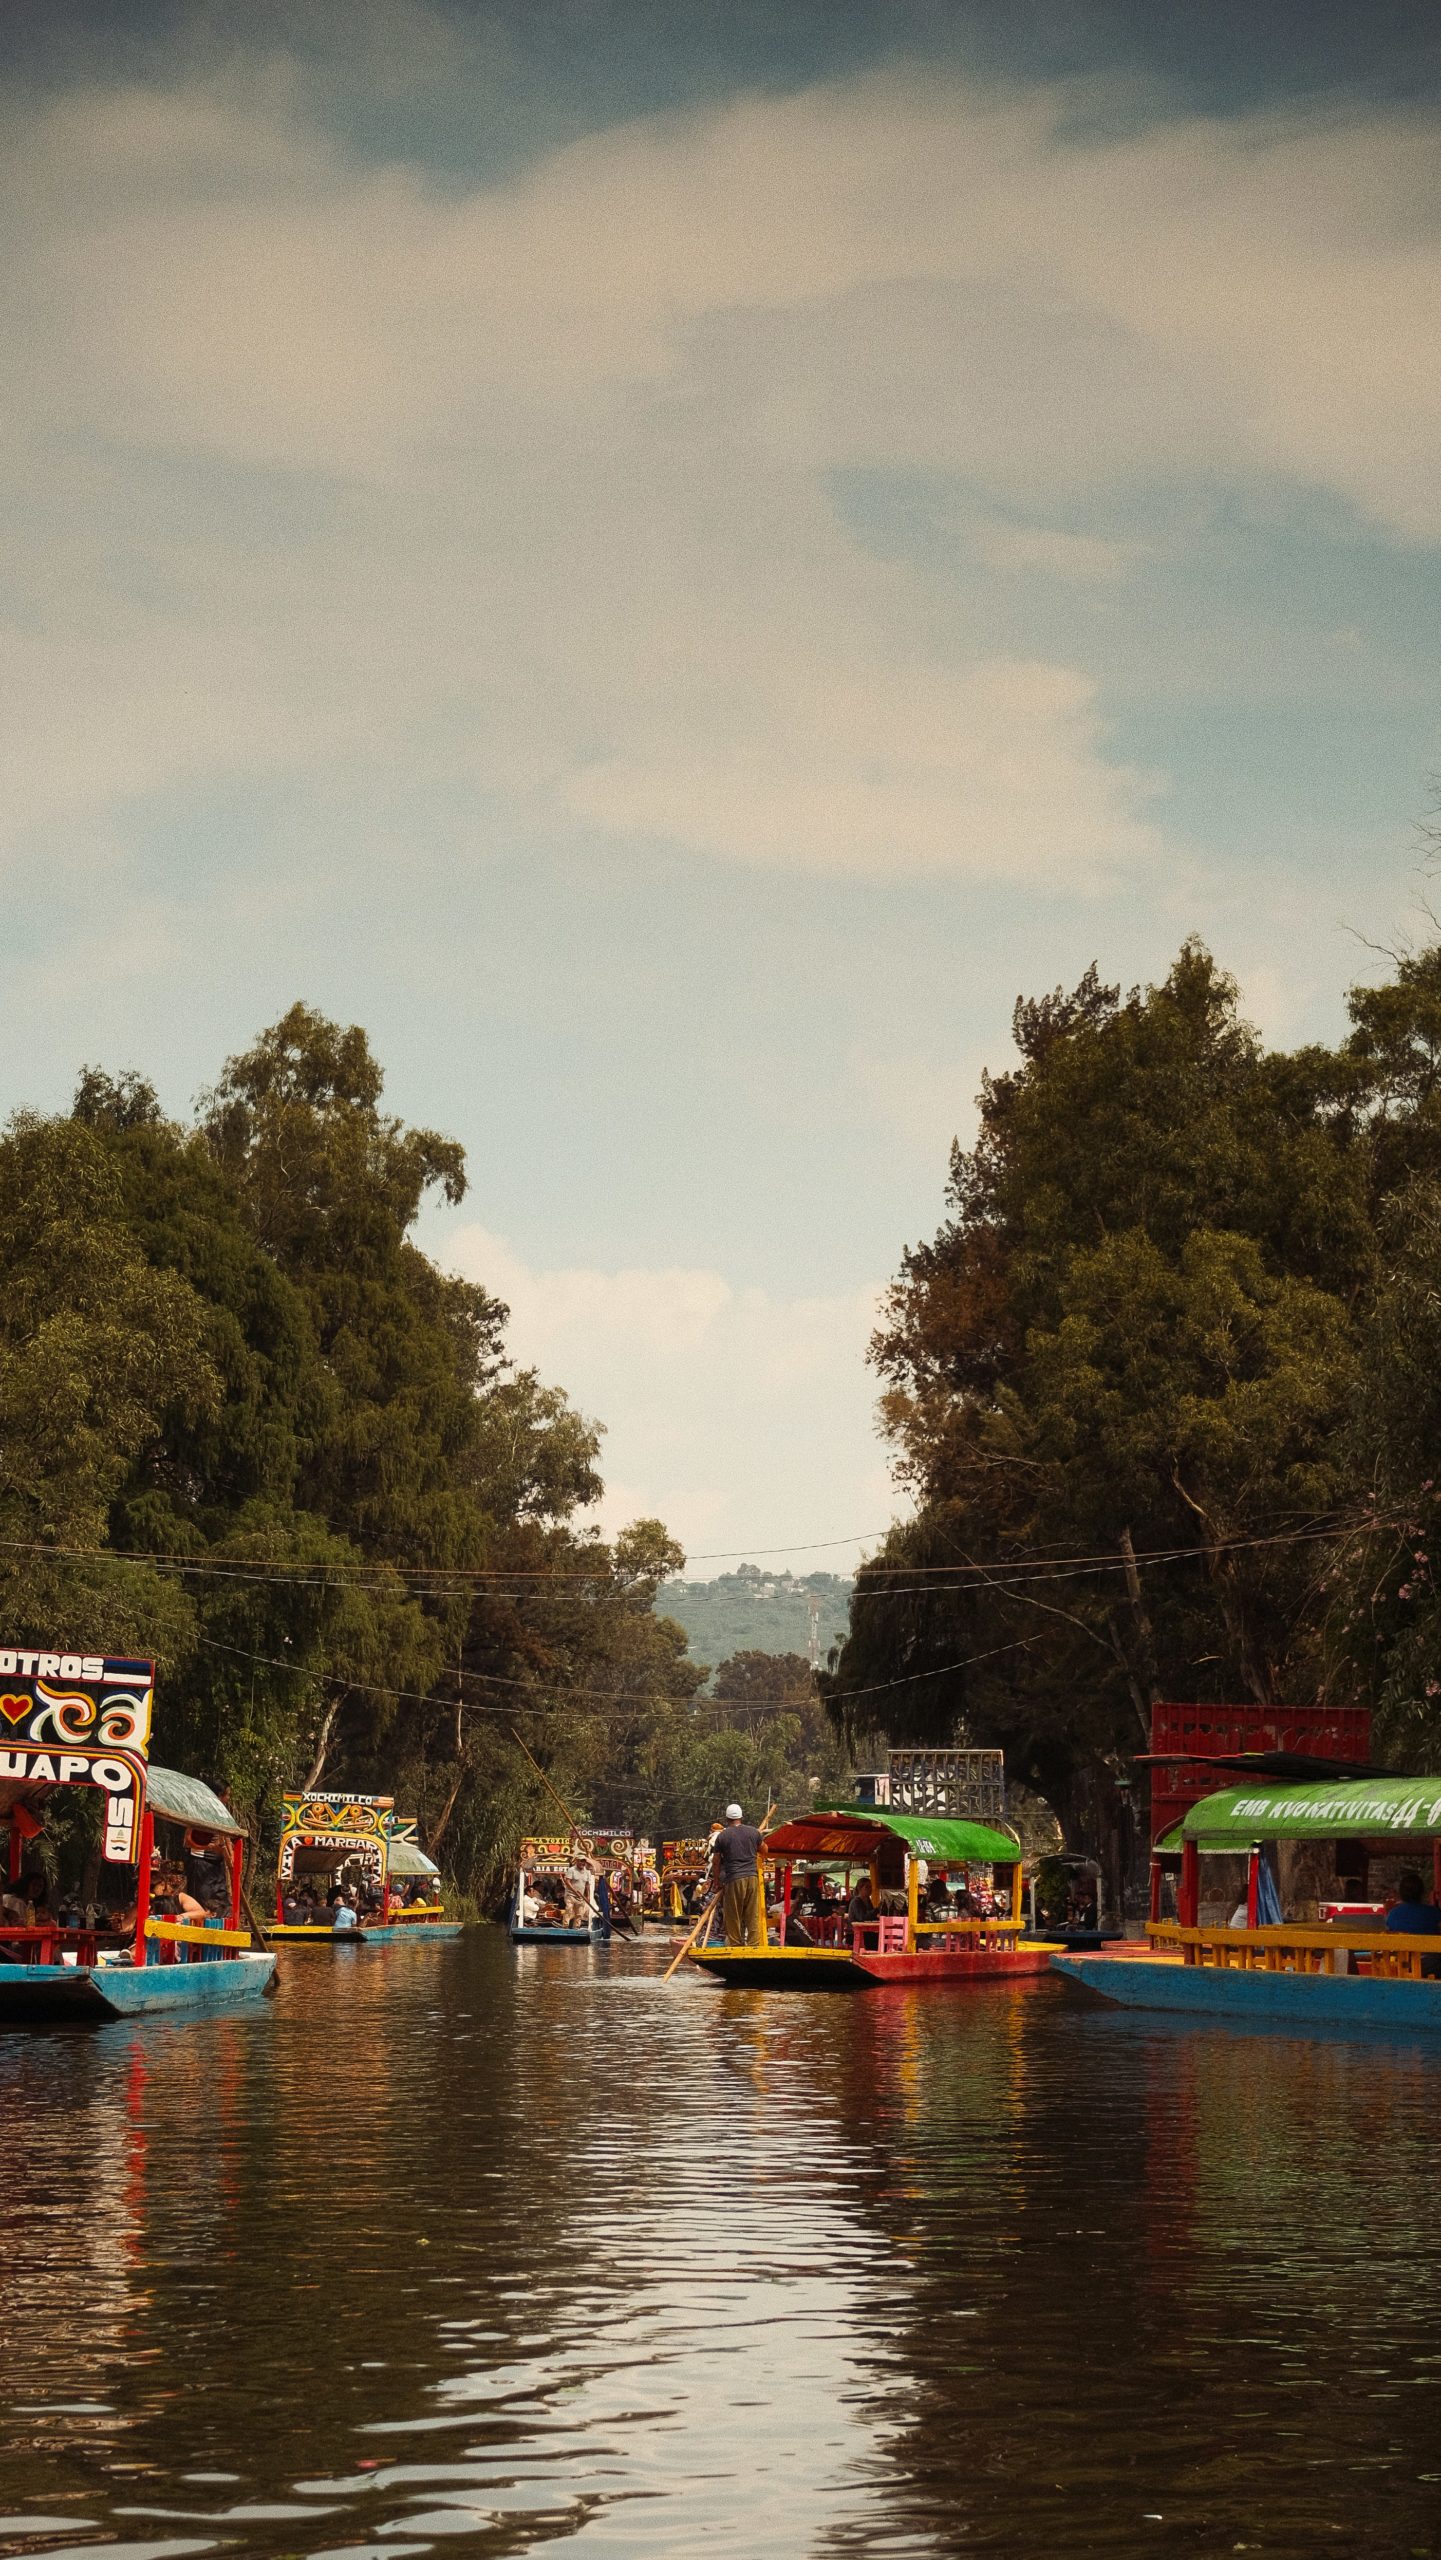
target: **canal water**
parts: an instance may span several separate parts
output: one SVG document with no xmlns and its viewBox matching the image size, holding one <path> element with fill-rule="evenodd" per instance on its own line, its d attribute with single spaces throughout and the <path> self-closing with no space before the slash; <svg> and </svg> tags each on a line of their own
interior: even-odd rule
<svg viewBox="0 0 1441 2560">
<path fill-rule="evenodd" d="M 243 2020 L 0 2035 L 0 2548 L 161 2560 L 210 2551 L 345 2560 L 413 2553 L 656 2555 L 657 2560 L 1004 2553 L 1011 2560 L 1171 2554 L 1441 2555 L 1441 2049 L 1233 2030 L 1109 2013 L 1061 1982 L 808 1998 L 660 1981 L 666 1950 L 512 1949 L 489 1929 L 442 1948 L 301 1949 L 286 1957 L 281 1997 Z"/>
</svg>

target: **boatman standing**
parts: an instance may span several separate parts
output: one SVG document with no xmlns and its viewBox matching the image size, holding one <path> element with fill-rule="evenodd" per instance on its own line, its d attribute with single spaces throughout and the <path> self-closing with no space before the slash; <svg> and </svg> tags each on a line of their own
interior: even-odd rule
<svg viewBox="0 0 1441 2560">
<path fill-rule="evenodd" d="M 766 1945 L 764 1906 L 760 1888 L 759 1859 L 763 1834 L 744 1820 L 742 1807 L 734 1802 L 726 1807 L 724 1827 L 714 1836 L 710 1889 L 722 1895 L 722 1928 L 728 1945 Z"/>
</svg>

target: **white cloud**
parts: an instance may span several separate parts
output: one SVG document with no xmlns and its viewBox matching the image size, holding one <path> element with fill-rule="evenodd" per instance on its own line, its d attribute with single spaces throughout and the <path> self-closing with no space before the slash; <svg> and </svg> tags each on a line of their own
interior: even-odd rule
<svg viewBox="0 0 1441 2560">
<path fill-rule="evenodd" d="M 950 79 L 876 79 L 630 124 L 571 143 L 500 186 L 436 186 L 413 164 L 363 165 L 304 121 L 283 78 L 232 75 L 215 88 L 72 93 L 12 129 L 0 189 L 14 612 L 0 631 L 5 803 L 12 831 L 236 774 L 379 773 L 398 796 L 444 782 L 498 793 L 533 827 L 609 839 L 661 837 L 722 861 L 885 876 L 945 872 L 1083 890 L 1147 864 L 1159 849 L 1155 781 L 1114 759 L 1086 669 L 1000 655 L 957 636 L 917 577 L 870 555 L 829 504 L 826 473 L 928 466 L 962 475 L 998 509 L 979 549 L 992 568 L 1063 579 L 1110 577 L 1123 554 L 1062 522 L 1067 499 L 1141 474 L 1255 472 L 1328 488 L 1404 536 L 1441 535 L 1441 283 L 1430 125 L 1396 114 L 1287 126 L 1174 125 L 1118 140 L 1065 137 L 1066 94 L 981 95 Z"/>
<path fill-rule="evenodd" d="M 944 672 L 921 665 L 840 665 L 816 651 L 808 665 L 791 661 L 733 738 L 721 741 L 688 725 L 683 715 L 647 715 L 629 755 L 584 768 L 565 793 L 571 808 L 608 832 L 650 836 L 755 864 L 835 873 L 952 872 L 1050 880 L 1060 867 L 1072 889 L 1092 886 L 1118 866 L 1145 858 L 1156 839 L 1140 813 L 1147 786 L 1138 773 L 1103 762 L 1093 688 L 1081 677 L 1057 667 L 1006 661 Z"/>
<path fill-rule="evenodd" d="M 846 1571 L 858 1549 L 894 1516 L 898 1505 L 874 1431 L 874 1380 L 864 1361 L 880 1294 L 872 1288 L 819 1297 L 779 1297 L 705 1269 L 534 1268 L 503 1238 L 468 1223 L 451 1232 L 442 1259 L 504 1298 L 512 1310 L 508 1339 L 515 1360 L 564 1381 L 574 1403 L 606 1423 L 604 1523 L 611 1529 L 642 1513 L 661 1517 L 709 1572 L 717 1554 L 785 1550 L 795 1559 Z"/>
<path fill-rule="evenodd" d="M 994 520 L 978 527 L 973 538 L 976 551 L 990 566 L 1007 573 L 1033 573 L 1084 583 L 1110 583 L 1124 576 L 1137 557 L 1139 547 L 1053 527 Z"/>
</svg>

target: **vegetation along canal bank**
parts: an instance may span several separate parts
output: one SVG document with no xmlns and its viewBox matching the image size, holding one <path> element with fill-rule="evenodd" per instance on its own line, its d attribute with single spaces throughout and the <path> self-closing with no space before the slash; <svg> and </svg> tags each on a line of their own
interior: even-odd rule
<svg viewBox="0 0 1441 2560">
<path fill-rule="evenodd" d="M 1426 951 L 1359 996 L 1338 1049 L 1267 1052 L 1208 954 L 1188 944 L 1162 984 L 1123 996 L 1098 978 L 1016 1009 L 1019 1065 L 984 1086 L 978 1144 L 953 1158 L 946 1224 L 905 1259 L 875 1344 L 887 1428 L 914 1511 L 859 1570 L 846 1635 L 703 1660 L 664 1608 L 686 1560 L 660 1520 L 598 1533 L 600 1427 L 508 1352 L 506 1308 L 420 1250 L 422 1205 L 464 1191 L 461 1151 L 390 1116 L 366 1036 L 297 1004 L 177 1123 L 138 1074 L 86 1069 L 69 1115 L 17 1117 L 0 1144 L 0 1506 L 8 1888 L 0 2088 L 14 2141 L 1 2301 L 12 2371 L 0 2539 L 15 2550 L 342 2555 L 433 2548 L 752 2552 L 1130 2550 L 1435 2552 L 1434 2243 L 1421 2198 L 1436 2109 L 1435 1960 L 1441 1628 L 1434 1578 L 1441 956 Z M 731 1950 L 700 1932 L 710 1823 L 732 1802 L 763 1829 L 780 1903 L 767 1940 Z M 988 1830 L 889 1794 L 901 1771 L 1007 1751 L 1013 1788 Z M 1430 1810 L 1385 1819 L 1400 1769 Z M 792 1995 L 854 1978 L 858 2000 Z M 855 1866 L 877 1899 L 841 1910 Z"/>
</svg>

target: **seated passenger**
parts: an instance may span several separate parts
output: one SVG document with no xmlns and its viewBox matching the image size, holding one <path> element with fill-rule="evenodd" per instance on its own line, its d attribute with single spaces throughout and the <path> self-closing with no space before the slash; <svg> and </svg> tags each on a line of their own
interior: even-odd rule
<svg viewBox="0 0 1441 2560">
<path fill-rule="evenodd" d="M 793 1906 L 790 1915 L 785 1920 L 782 1935 L 782 1943 L 788 1946 L 812 1947 L 817 1942 Z"/>
<path fill-rule="evenodd" d="M 847 1917 L 852 1925 L 874 1922 L 879 1916 L 876 1905 L 872 1897 L 869 1879 L 863 1876 L 852 1893 L 847 1909 Z"/>
<path fill-rule="evenodd" d="M 1416 1870 L 1407 1870 L 1400 1875 L 1397 1889 L 1398 1899 L 1385 1914 L 1383 1925 L 1386 1931 L 1399 1934 L 1428 1935 L 1441 1934 L 1441 1912 L 1433 1901 L 1426 1898 L 1423 1879 Z"/>
<path fill-rule="evenodd" d="M 356 1912 L 346 1891 L 342 1890 L 338 1897 L 334 1908 L 332 1925 L 337 1933 L 355 1929 L 358 1925 Z"/>
</svg>

